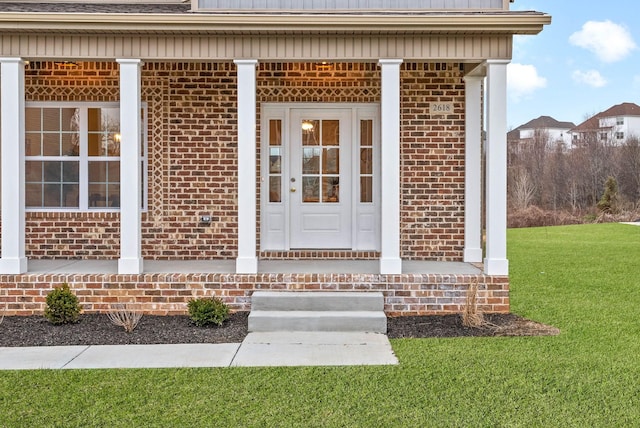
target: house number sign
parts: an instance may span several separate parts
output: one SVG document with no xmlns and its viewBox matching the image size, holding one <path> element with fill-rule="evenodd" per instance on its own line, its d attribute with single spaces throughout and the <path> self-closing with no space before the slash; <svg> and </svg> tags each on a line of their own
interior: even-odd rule
<svg viewBox="0 0 640 428">
<path fill-rule="evenodd" d="M 454 111 L 454 104 L 451 102 L 443 102 L 439 103 L 431 103 L 430 106 L 430 113 L 433 114 L 446 114 L 453 113 Z"/>
</svg>

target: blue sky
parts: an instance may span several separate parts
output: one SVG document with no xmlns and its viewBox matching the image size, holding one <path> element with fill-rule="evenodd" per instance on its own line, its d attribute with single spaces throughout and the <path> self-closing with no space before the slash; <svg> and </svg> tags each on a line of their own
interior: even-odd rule
<svg viewBox="0 0 640 428">
<path fill-rule="evenodd" d="M 517 0 L 511 6 L 511 10 L 535 10 L 552 15 L 552 23 L 536 36 L 515 36 L 512 62 L 509 67 L 508 96 L 508 127 L 514 128 L 540 116 L 547 115 L 561 121 L 573 122 L 577 125 L 592 115 L 622 102 L 640 103 L 640 26 L 638 22 L 640 11 L 640 0 Z"/>
</svg>

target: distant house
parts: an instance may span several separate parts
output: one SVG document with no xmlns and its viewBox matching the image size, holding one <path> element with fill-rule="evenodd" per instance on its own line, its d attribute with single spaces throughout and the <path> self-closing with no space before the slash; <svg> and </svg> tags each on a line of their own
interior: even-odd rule
<svg viewBox="0 0 640 428">
<path fill-rule="evenodd" d="M 561 143 L 565 149 L 571 147 L 571 137 L 568 130 L 575 128 L 575 124 L 571 122 L 561 122 L 549 116 L 541 116 L 524 124 L 509 132 L 507 137 L 510 147 L 516 150 L 528 144 L 531 144 L 538 134 L 544 133 L 544 138 L 547 139 L 547 149 L 553 149 Z"/>
<path fill-rule="evenodd" d="M 509 269 L 506 244 L 506 154 L 507 72 L 515 34 L 537 34 L 552 20 L 548 14 L 509 9 L 510 0 L 304 0 L 216 0 L 2 1 L 0 8 L 0 78 L 1 218 L 0 297 L 12 315 L 41 312 L 47 291 L 64 281 L 78 294 L 87 313 L 105 311 L 111 302 L 137 302 L 145 311 L 161 314 L 183 313 L 190 297 L 215 294 L 237 310 L 248 310 L 255 290 L 344 291 L 381 291 L 384 295 L 386 312 L 400 315 L 461 312 L 470 284 L 478 285 L 478 302 L 487 313 L 509 311 Z M 481 140 L 486 130 L 486 168 L 482 169 Z M 481 202 L 482 182 L 489 191 Z"/>
<path fill-rule="evenodd" d="M 614 145 L 620 145 L 628 138 L 632 136 L 640 136 L 640 106 L 633 103 L 623 103 L 614 106 L 605 111 L 599 113 L 580 124 L 569 131 L 573 145 L 577 146 L 589 140 L 599 140 Z"/>
</svg>

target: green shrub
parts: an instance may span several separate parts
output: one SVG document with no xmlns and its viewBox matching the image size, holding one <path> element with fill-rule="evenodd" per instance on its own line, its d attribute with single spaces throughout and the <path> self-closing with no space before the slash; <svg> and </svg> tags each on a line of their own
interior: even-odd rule
<svg viewBox="0 0 640 428">
<path fill-rule="evenodd" d="M 215 297 L 211 298 L 201 298 L 193 299 L 188 302 L 188 313 L 193 323 L 197 326 L 201 327 L 209 325 L 215 325 L 220 326 L 229 316 L 229 308 L 221 299 Z"/>
<path fill-rule="evenodd" d="M 61 287 L 57 287 L 47 294 L 44 315 L 52 324 L 57 325 L 71 323 L 75 323 L 78 321 L 81 309 L 78 299 L 75 295 L 69 288 L 68 284 L 64 283 Z"/>
</svg>

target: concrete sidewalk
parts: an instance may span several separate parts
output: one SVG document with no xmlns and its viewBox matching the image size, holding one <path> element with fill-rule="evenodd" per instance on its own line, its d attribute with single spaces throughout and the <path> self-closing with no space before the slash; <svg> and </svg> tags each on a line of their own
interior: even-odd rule
<svg viewBox="0 0 640 428">
<path fill-rule="evenodd" d="M 47 369 L 80 369 L 214 367 L 306 366 L 387 365 L 399 364 L 386 335 L 373 333 L 303 332 L 279 332 L 275 333 L 249 333 L 242 343 L 228 344 L 126 345 L 64 346 L 54 347 L 0 347 L 0 370 Z"/>
</svg>

